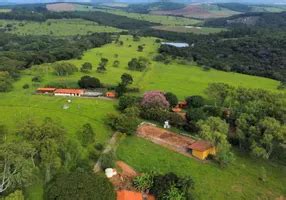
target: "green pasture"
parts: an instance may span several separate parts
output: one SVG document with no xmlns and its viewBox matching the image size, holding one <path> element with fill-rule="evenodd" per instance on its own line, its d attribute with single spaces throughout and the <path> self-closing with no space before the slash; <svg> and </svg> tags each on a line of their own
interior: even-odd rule
<svg viewBox="0 0 286 200">
<path fill-rule="evenodd" d="M 12 10 L 10 9 L 0 8 L 0 13 L 3 12 L 1 13 L 6 12 L 10 12 Z"/>
<path fill-rule="evenodd" d="M 12 26 L 6 31 L 20 35 L 49 35 L 60 36 L 81 35 L 85 35 L 90 34 L 96 32 L 118 32 L 122 30 L 112 27 L 100 25 L 94 22 L 89 21 L 80 19 L 59 19 L 55 20 L 51 19 L 44 22 L 39 22 L 8 20 L 0 20 L 0 25 L 2 25 L 2 28 L 6 26 Z"/>
<path fill-rule="evenodd" d="M 181 25 L 193 25 L 197 24 L 201 22 L 200 20 L 182 17 L 176 16 L 159 15 L 147 14 L 133 13 L 120 10 L 105 8 L 107 9 L 100 9 L 98 10 L 103 11 L 118 15 L 124 16 L 135 19 L 157 23 L 164 25 L 180 26 Z"/>
<path fill-rule="evenodd" d="M 189 158 L 143 139 L 134 136 L 125 138 L 121 143 L 117 151 L 118 158 L 126 162 L 140 172 L 155 172 L 162 173 L 173 172 L 181 176 L 191 176 L 195 182 L 195 188 L 193 192 L 195 199 L 202 200 L 208 199 L 215 200 L 227 199 L 231 200 L 250 199 L 277 199 L 281 196 L 286 196 L 286 178 L 286 167 L 276 164 L 252 158 L 237 152 L 235 154 L 236 159 L 234 163 L 226 168 L 222 168 L 213 163 L 203 163 L 195 159 Z M 265 168 L 267 172 L 267 178 L 266 182 L 259 181 L 259 177 L 261 176 L 261 167 Z"/>
<path fill-rule="evenodd" d="M 154 26 L 153 29 L 158 30 L 169 31 L 174 32 L 189 33 L 200 34 L 204 34 L 217 33 L 225 30 L 227 29 L 218 28 L 206 27 L 188 26 Z"/>
<path fill-rule="evenodd" d="M 120 40 L 124 42 L 123 46 L 116 44 L 109 44 L 99 48 L 88 50 L 80 60 L 74 60 L 68 61 L 79 67 L 85 62 L 89 62 L 93 64 L 93 71 L 87 75 L 98 77 L 103 83 L 110 84 L 117 84 L 120 80 L 120 76 L 124 73 L 130 73 L 134 79 L 133 87 L 140 87 L 141 92 L 148 90 L 155 90 L 170 91 L 175 93 L 181 98 L 191 95 L 204 95 L 204 91 L 208 86 L 209 83 L 222 82 L 238 87 L 260 88 L 273 91 L 277 91 L 277 87 L 279 82 L 271 79 L 253 76 L 230 72 L 225 72 L 212 69 L 207 71 L 193 63 L 180 64 L 181 62 L 175 60 L 167 65 L 160 62 L 152 61 L 152 58 L 156 55 L 159 44 L 154 41 L 157 39 L 148 37 L 143 38 L 138 42 L 134 42 L 130 36 L 121 36 Z M 140 56 L 146 57 L 152 62 L 145 72 L 138 72 L 127 70 L 128 62 L 132 59 Z M 49 65 L 43 65 L 39 70 L 43 71 L 45 83 L 47 83 L 52 80 L 57 81 L 64 79 L 61 77 L 56 77 L 49 71 L 45 75 L 45 67 L 49 69 Z M 97 73 L 96 69 L 102 57 L 110 59 L 109 60 L 106 73 Z M 77 82 L 84 74 L 79 72 L 71 76 L 64 77 L 65 80 Z M 119 60 L 121 65 L 117 68 L 112 66 L 114 60 Z M 138 45 L 145 45 L 143 52 L 138 52 L 137 49 Z"/>
</svg>

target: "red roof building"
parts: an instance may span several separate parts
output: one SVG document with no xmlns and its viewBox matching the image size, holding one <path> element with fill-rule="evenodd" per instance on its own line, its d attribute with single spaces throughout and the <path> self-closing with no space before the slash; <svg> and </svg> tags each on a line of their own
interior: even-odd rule
<svg viewBox="0 0 286 200">
<path fill-rule="evenodd" d="M 119 190 L 121 191 L 117 191 L 117 200 L 155 200 L 155 197 L 151 195 L 147 195 L 147 198 L 144 199 L 143 196 L 143 194 L 139 192 L 130 191 L 126 190 Z"/>
<path fill-rule="evenodd" d="M 106 92 L 105 96 L 111 98 L 116 98 L 116 93 L 112 91 L 108 91 L 110 92 Z"/>
<path fill-rule="evenodd" d="M 203 160 L 209 156 L 207 155 L 214 155 L 216 154 L 216 150 L 215 148 L 210 142 L 202 140 L 200 140 L 188 145 L 188 150 L 189 148 L 192 152 L 192 155 L 195 157 L 200 159 Z"/>
<path fill-rule="evenodd" d="M 56 89 L 54 92 L 55 96 L 80 96 L 84 94 L 84 90 L 82 89 Z"/>
<path fill-rule="evenodd" d="M 57 89 L 55 88 L 38 88 L 37 91 L 37 93 L 44 93 L 42 94 L 55 93 L 53 92 Z"/>
</svg>

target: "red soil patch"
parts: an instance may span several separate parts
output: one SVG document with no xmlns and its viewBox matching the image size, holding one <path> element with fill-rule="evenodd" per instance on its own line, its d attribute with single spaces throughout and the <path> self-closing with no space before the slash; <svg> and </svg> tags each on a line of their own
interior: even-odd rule
<svg viewBox="0 0 286 200">
<path fill-rule="evenodd" d="M 50 11 L 58 12 L 65 11 L 74 11 L 76 8 L 74 4 L 68 3 L 59 3 L 55 4 L 49 4 L 45 7 Z"/>
<path fill-rule="evenodd" d="M 129 190 L 134 190 L 132 183 L 133 178 L 139 175 L 134 169 L 122 161 L 117 161 L 116 163 L 117 171 L 117 175 L 110 178 L 111 183 L 113 184 L 117 191 L 118 190 L 126 189 Z"/>
<path fill-rule="evenodd" d="M 138 136 L 146 139 L 152 141 L 152 142 L 166 147 L 171 150 L 178 152 L 185 155 L 189 157 L 192 157 L 190 153 L 187 152 L 188 146 L 196 142 L 195 140 L 189 137 L 177 134 L 158 127 L 146 124 L 145 125 L 141 125 L 137 130 L 137 132 Z"/>
</svg>

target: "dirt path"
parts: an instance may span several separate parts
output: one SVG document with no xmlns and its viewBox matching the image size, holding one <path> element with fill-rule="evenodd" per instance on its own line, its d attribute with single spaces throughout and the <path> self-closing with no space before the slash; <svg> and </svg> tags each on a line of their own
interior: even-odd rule
<svg viewBox="0 0 286 200">
<path fill-rule="evenodd" d="M 118 140 L 120 136 L 118 132 L 114 133 L 110 140 L 109 139 L 108 143 L 105 148 L 102 152 L 101 155 L 108 152 L 113 150 L 115 151 L 116 149 Z M 96 173 L 100 171 L 101 169 L 100 162 L 100 158 L 101 156 L 98 159 L 98 160 L 94 166 L 93 171 Z"/>
</svg>

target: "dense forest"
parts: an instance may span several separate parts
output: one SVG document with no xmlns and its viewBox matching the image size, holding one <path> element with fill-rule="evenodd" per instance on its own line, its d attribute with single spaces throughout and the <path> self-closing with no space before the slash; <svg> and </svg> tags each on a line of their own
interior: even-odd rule
<svg viewBox="0 0 286 200">
<path fill-rule="evenodd" d="M 226 27 L 243 26 L 247 26 L 265 28 L 277 28 L 281 29 L 284 27 L 285 29 L 286 21 L 286 12 L 277 13 L 259 12 L 257 13 L 248 13 L 237 15 L 232 16 L 227 18 L 214 19 L 210 20 L 205 23 L 206 26 L 221 27 Z"/>
<path fill-rule="evenodd" d="M 1 45 L 0 54 L 0 71 L 7 71 L 12 77 L 17 78 L 18 75 L 17 70 L 28 68 L 35 64 L 40 64 L 48 62 L 54 62 L 60 60 L 66 60 L 74 58 L 79 58 L 85 50 L 92 48 L 98 47 L 104 44 L 112 42 L 111 34 L 101 33 L 96 33 L 89 36 L 80 37 L 64 38 L 57 38 L 50 36 L 18 36 L 4 33 L 0 33 L 0 47 Z"/>
</svg>

